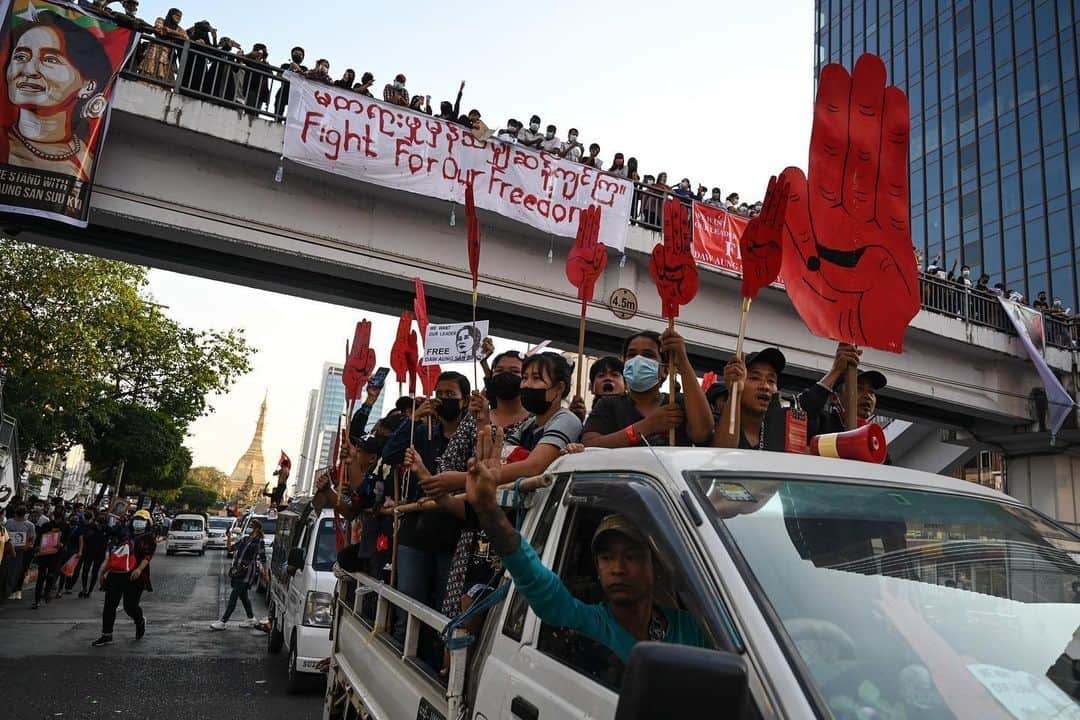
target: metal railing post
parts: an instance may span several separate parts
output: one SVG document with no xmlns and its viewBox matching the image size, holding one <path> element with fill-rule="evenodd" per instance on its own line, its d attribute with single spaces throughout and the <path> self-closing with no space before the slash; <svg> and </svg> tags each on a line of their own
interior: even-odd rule
<svg viewBox="0 0 1080 720">
<path fill-rule="evenodd" d="M 178 66 L 173 85 L 173 92 L 179 92 L 182 85 L 182 77 L 187 64 L 187 59 L 189 54 L 190 40 L 185 40 L 180 50 L 178 61 Z"/>
</svg>

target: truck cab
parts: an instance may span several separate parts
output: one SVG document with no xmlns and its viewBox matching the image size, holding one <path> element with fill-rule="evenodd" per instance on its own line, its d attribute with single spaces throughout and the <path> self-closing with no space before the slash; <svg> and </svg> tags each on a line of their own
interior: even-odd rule
<svg viewBox="0 0 1080 720">
<path fill-rule="evenodd" d="M 316 511 L 307 499 L 291 503 L 287 509 L 277 513 L 276 533 L 270 555 L 268 610 L 271 626 L 268 638 L 268 652 L 275 654 L 286 649 L 288 660 L 288 690 L 295 691 L 304 688 L 306 680 L 321 676 L 318 664 L 330 655 L 330 638 L 331 612 L 336 579 L 332 571 L 337 554 L 332 510 Z"/>
<path fill-rule="evenodd" d="M 544 623 L 512 583 L 505 599 L 492 607 L 470 649 L 453 645 L 449 675 L 444 681 L 418 658 L 416 637 L 424 624 L 439 631 L 450 620 L 364 575 L 351 575 L 337 595 L 332 659 L 324 718 L 338 718 L 344 703 L 373 718 L 632 718 L 695 716 L 708 707 L 717 718 L 1026 718 L 1036 705 L 1045 716 L 1080 717 L 1080 663 L 1073 664 L 1080 620 L 1080 537 L 1009 497 L 975 484 L 925 473 L 858 462 L 758 451 L 638 448 L 587 452 L 557 460 L 546 473 L 550 486 L 532 493 L 521 533 L 577 600 L 587 604 L 604 603 L 589 542 L 603 516 L 620 512 L 648 537 L 655 579 L 654 606 L 688 611 L 707 640 L 705 648 L 639 641 L 626 659 L 572 629 Z M 403 644 L 388 630 L 394 610 L 410 616 Z M 360 597 L 378 596 L 374 618 L 362 611 Z"/>
</svg>

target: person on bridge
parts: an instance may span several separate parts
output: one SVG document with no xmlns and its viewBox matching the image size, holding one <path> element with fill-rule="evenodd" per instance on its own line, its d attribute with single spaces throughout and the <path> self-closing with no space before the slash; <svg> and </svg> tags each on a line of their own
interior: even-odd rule
<svg viewBox="0 0 1080 720">
<path fill-rule="evenodd" d="M 92 643 L 93 648 L 112 643 L 117 607 L 123 602 L 124 611 L 134 621 L 136 629 L 135 638 L 140 639 L 145 635 L 145 617 L 139 603 L 144 591 L 152 592 L 149 565 L 156 548 L 157 538 L 150 528 L 151 517 L 147 509 L 139 509 L 134 514 L 129 526 L 121 529 L 116 533 L 110 547 L 108 560 L 102 569 L 100 577 L 100 586 L 106 592 L 102 618 L 102 635 Z"/>
<path fill-rule="evenodd" d="M 619 514 L 608 515 L 602 519 L 592 537 L 591 547 L 599 581 L 605 597 L 605 602 L 590 605 L 576 598 L 556 574 L 544 566 L 530 544 L 511 524 L 496 498 L 496 488 L 502 481 L 500 470 L 503 433 L 497 430 L 494 436 L 489 432 L 480 432 L 474 458 L 469 462 L 466 497 L 480 525 L 491 541 L 491 547 L 510 574 L 518 590 L 541 620 L 549 624 L 572 629 L 604 645 L 625 662 L 638 641 L 655 640 L 701 647 L 712 646 L 689 612 L 677 608 L 662 608 L 655 604 L 656 564 L 648 539 L 627 517 Z"/>
<path fill-rule="evenodd" d="M 251 629 L 255 623 L 252 605 L 248 595 L 249 588 L 255 584 L 259 574 L 266 565 L 265 545 L 263 541 L 262 522 L 254 518 L 250 523 L 251 533 L 237 544 L 232 564 L 229 570 L 231 585 L 231 593 L 224 613 L 221 619 L 211 624 L 210 629 L 216 631 L 226 630 L 229 619 L 234 610 L 239 599 L 243 606 L 247 617 L 238 627 Z"/>
<path fill-rule="evenodd" d="M 620 448 L 645 444 L 654 445 L 669 445 L 669 430 L 675 429 L 675 444 L 680 447 L 708 443 L 713 430 L 712 412 L 688 357 L 684 339 L 676 332 L 667 329 L 663 335 L 650 331 L 640 331 L 628 337 L 623 344 L 623 374 L 629 394 L 598 398 L 584 426 L 582 441 L 586 447 Z M 677 395 L 675 404 L 671 405 L 662 389 L 667 378 L 667 358 L 674 353 L 675 365 L 684 390 L 684 395 Z"/>
</svg>

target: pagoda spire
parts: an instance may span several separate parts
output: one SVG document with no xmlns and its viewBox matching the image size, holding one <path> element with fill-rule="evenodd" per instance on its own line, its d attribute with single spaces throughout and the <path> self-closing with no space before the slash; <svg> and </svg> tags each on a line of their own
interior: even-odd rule
<svg viewBox="0 0 1080 720">
<path fill-rule="evenodd" d="M 253 437 L 247 449 L 237 462 L 229 479 L 228 485 L 231 495 L 243 490 L 245 483 L 250 482 L 252 486 L 262 487 L 267 482 L 263 449 L 263 438 L 265 421 L 267 409 L 267 391 L 262 401 Z"/>
</svg>

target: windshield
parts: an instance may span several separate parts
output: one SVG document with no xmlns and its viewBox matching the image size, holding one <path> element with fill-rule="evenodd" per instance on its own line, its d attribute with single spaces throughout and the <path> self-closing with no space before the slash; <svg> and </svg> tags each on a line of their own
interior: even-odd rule
<svg viewBox="0 0 1080 720">
<path fill-rule="evenodd" d="M 702 474 L 696 478 L 762 591 L 833 715 L 840 720 L 871 717 L 895 720 L 951 718 L 995 719 L 1080 718 L 1080 676 L 1074 675 L 1073 663 L 1080 660 L 1080 541 L 1026 509 L 990 500 L 905 489 L 818 482 L 732 481 Z"/>
<path fill-rule="evenodd" d="M 259 518 L 262 526 L 262 531 L 264 535 L 276 535 L 276 518 L 271 519 L 263 517 L 264 518 Z"/>
<path fill-rule="evenodd" d="M 202 519 L 188 518 L 174 520 L 170 528 L 171 531 L 182 532 L 199 532 L 204 530 L 204 523 Z"/>
<path fill-rule="evenodd" d="M 230 518 L 210 518 L 210 528 L 217 530 L 226 530 L 231 527 L 233 520 Z"/>
<path fill-rule="evenodd" d="M 316 539 L 316 544 L 313 557 L 312 566 L 314 570 L 330 570 L 337 558 L 337 551 L 333 520 L 325 517 L 319 524 Z"/>
</svg>

